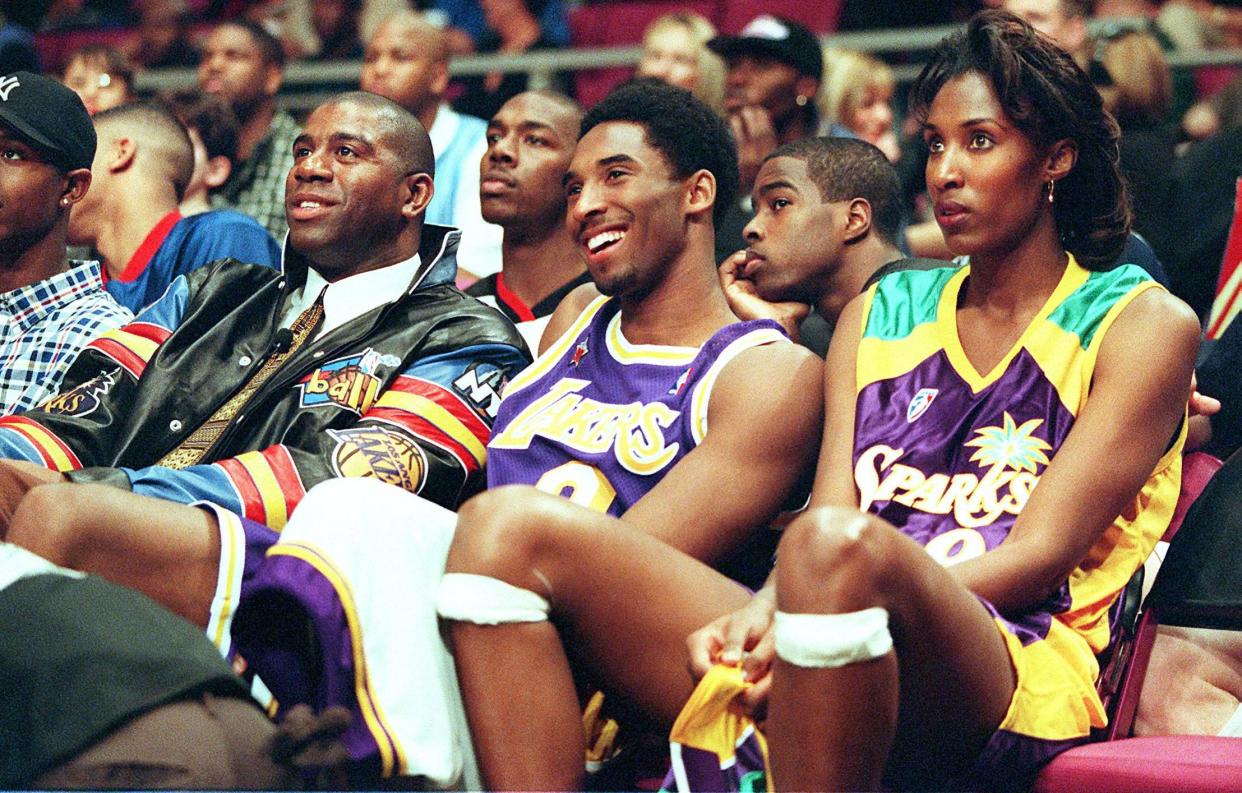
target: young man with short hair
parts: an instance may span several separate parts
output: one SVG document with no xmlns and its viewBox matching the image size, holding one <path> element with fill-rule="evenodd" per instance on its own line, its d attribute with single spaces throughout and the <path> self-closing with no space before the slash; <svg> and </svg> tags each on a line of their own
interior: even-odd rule
<svg viewBox="0 0 1242 793">
<path fill-rule="evenodd" d="M 70 219 L 69 238 L 72 243 L 92 246 L 102 254 L 108 275 L 107 290 L 122 304 L 136 313 L 158 299 L 178 276 L 213 262 L 227 258 L 277 269 L 280 264 L 280 249 L 265 229 L 249 217 L 233 211 L 206 212 L 183 217 L 177 205 L 194 173 L 195 162 L 192 144 L 182 124 L 162 105 L 147 102 L 130 104 L 99 113 L 93 118 L 99 143 L 92 165 L 92 189 L 75 208 Z"/>
<path fill-rule="evenodd" d="M 720 288 L 713 259 L 713 218 L 737 184 L 736 157 L 725 125 L 686 91 L 640 81 L 616 91 L 589 112 L 565 182 L 570 233 L 585 255 L 599 298 L 585 286 L 568 297 L 551 319 L 540 358 L 508 386 L 492 440 L 488 491 L 463 505 L 438 600 L 441 617 L 450 620 L 456 666 L 484 784 L 492 789 L 577 788 L 582 782 L 582 719 L 569 666 L 601 682 L 628 704 L 665 716 L 674 701 L 651 707 L 651 692 L 689 691 L 693 684 L 685 671 L 654 660 L 671 646 L 683 647 L 685 634 L 635 635 L 624 627 L 646 603 L 614 598 L 610 577 L 644 576 L 657 588 L 665 573 L 703 580 L 708 592 L 745 591 L 732 582 L 704 576 L 787 504 L 813 463 L 822 424 L 820 365 L 810 352 L 790 344 L 771 321 L 737 322 Z M 582 555 L 609 554 L 609 575 L 587 581 L 576 564 Z M 561 634 L 588 635 L 609 635 L 608 642 L 561 643 Z M 505 727 L 519 714 L 536 728 L 518 734 Z M 554 615 L 539 606 L 538 592 L 552 593 Z M 685 569 L 648 561 L 676 555 Z"/>
<path fill-rule="evenodd" d="M 481 172 L 480 197 L 484 219 L 503 227 L 502 270 L 471 285 L 466 292 L 498 308 L 515 323 L 533 323 L 520 325 L 532 348 L 537 347 L 542 328 L 561 300 L 579 285 L 590 281 L 583 258 L 565 226 L 565 197 L 562 182 L 575 148 L 582 110 L 572 99 L 553 92 L 531 91 L 517 95 L 506 102 L 488 124 L 488 148 L 480 164 Z"/>
<path fill-rule="evenodd" d="M 879 270 L 944 264 L 935 260 L 905 259 L 896 243 L 901 228 L 900 187 L 896 170 L 875 146 L 857 139 L 820 137 L 800 140 L 780 147 L 766 157 L 757 177 L 752 199 L 756 214 L 742 231 L 748 247 L 725 260 L 719 270 L 724 291 L 737 316 L 747 319 L 767 317 L 778 321 L 794 340 L 799 340 L 803 321 L 812 309 L 833 326 L 845 305 L 875 279 Z"/>
</svg>

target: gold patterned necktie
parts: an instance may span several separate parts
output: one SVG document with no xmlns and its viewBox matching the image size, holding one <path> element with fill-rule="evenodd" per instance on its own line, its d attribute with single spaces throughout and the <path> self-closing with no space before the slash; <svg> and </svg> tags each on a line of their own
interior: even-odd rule
<svg viewBox="0 0 1242 793">
<path fill-rule="evenodd" d="M 322 292 L 314 303 L 300 314 L 289 328 L 293 338 L 285 350 L 273 353 L 255 373 L 223 404 L 204 422 L 171 451 L 155 464 L 177 470 L 197 464 L 222 435 L 229 424 L 253 395 L 310 336 L 323 317 Z"/>
</svg>

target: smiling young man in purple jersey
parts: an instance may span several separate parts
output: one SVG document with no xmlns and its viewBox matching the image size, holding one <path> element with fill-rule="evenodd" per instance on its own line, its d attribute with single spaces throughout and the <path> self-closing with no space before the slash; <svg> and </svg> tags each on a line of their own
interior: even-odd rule
<svg viewBox="0 0 1242 793">
<path fill-rule="evenodd" d="M 568 229 L 584 254 L 594 285 L 572 293 L 553 316 L 535 364 L 510 382 L 489 449 L 489 490 L 463 506 L 439 597 L 440 614 L 451 622 L 457 668 L 484 784 L 503 789 L 532 784 L 569 789 L 582 781 L 582 726 L 568 667 L 609 684 L 624 702 L 670 720 L 676 713 L 647 701 L 650 690 L 690 690 L 690 676 L 648 660 L 684 642 L 684 632 L 636 635 L 625 628 L 651 603 L 614 598 L 608 576 L 578 576 L 575 560 L 587 547 L 600 554 L 616 547 L 615 574 L 705 578 L 702 574 L 773 517 L 796 491 L 800 477 L 811 470 L 821 406 L 814 379 L 820 367 L 811 354 L 789 343 L 772 320 L 737 322 L 721 290 L 714 265 L 714 219 L 729 203 L 737 181 L 734 148 L 723 123 L 682 90 L 638 82 L 619 90 L 588 112 L 565 182 Z M 608 643 L 562 642 L 554 623 L 492 620 L 491 606 L 505 606 L 504 581 L 557 594 L 557 626 L 572 633 L 585 622 Z M 648 549 L 672 547 L 685 567 L 648 567 Z M 519 740 L 510 726 L 519 718 L 540 722 Z M 743 589 L 720 578 L 723 599 Z M 540 765 L 555 764 L 559 774 L 545 777 Z"/>
<path fill-rule="evenodd" d="M 479 542 L 485 530 L 512 531 L 515 559 L 541 530 L 596 542 L 624 534 L 677 552 L 703 570 L 737 550 L 798 495 L 813 466 L 821 420 L 820 362 L 790 342 L 772 321 L 739 322 L 729 309 L 715 273 L 713 216 L 736 183 L 736 160 L 726 125 L 687 92 L 655 83 L 622 88 L 590 112 L 564 182 L 567 231 L 595 282 L 570 294 L 553 315 L 536 363 L 510 381 L 488 455 L 489 492 L 471 501 L 462 526 L 469 542 Z M 433 594 L 458 523 L 457 515 L 426 500 L 369 482 L 338 480 L 311 491 L 269 556 L 268 572 L 235 619 L 234 643 L 284 704 L 331 689 L 358 692 L 355 708 L 372 696 L 385 718 L 370 723 L 371 755 L 383 775 L 419 775 L 439 783 L 491 784 L 503 743 L 475 732 L 475 745 L 486 754 L 483 779 L 471 776 L 471 747 L 451 656 L 440 637 Z M 312 643 L 291 653 L 261 618 L 295 601 L 310 615 Z M 292 585 L 312 550 L 316 564 L 326 564 L 349 588 L 326 587 L 312 596 Z M 538 667 L 518 663 L 487 684 L 503 687 L 516 704 L 538 687 L 510 677 L 542 673 Z M 343 659 L 318 667 L 320 686 L 310 688 L 287 670 L 312 669 L 318 658 Z M 479 673 L 475 652 L 463 645 L 462 680 Z M 358 543 L 341 525 L 365 525 L 371 543 Z M 619 630 L 616 652 L 642 657 Z M 348 602 L 355 616 L 345 629 L 336 617 Z M 642 603 L 614 604 L 616 619 Z M 606 581 L 597 596 L 608 601 Z"/>
</svg>

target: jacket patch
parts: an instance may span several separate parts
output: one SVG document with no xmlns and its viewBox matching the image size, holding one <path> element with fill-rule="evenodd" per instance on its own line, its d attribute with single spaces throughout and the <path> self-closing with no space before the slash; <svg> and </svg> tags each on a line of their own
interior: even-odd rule
<svg viewBox="0 0 1242 793">
<path fill-rule="evenodd" d="M 378 397 L 382 384 L 380 379 L 375 373 L 379 367 L 399 365 L 400 360 L 390 355 L 382 355 L 369 348 L 364 353 L 334 360 L 325 364 L 313 371 L 299 382 L 301 408 L 325 406 L 341 407 L 360 415 L 369 409 Z"/>
<path fill-rule="evenodd" d="M 501 399 L 501 392 L 507 381 L 503 371 L 494 365 L 487 363 L 475 363 L 452 382 L 453 390 L 470 404 L 477 412 L 491 419 L 496 417 Z"/>
<path fill-rule="evenodd" d="M 423 451 L 419 445 L 404 435 L 381 426 L 373 425 L 352 429 L 326 431 L 338 442 L 332 453 L 332 467 L 339 477 L 372 477 L 414 493 L 418 492 L 425 479 L 427 464 Z"/>
<path fill-rule="evenodd" d="M 47 400 L 40 408 L 44 412 L 80 417 L 84 417 L 94 412 L 99 406 L 103 397 L 107 395 L 116 383 L 121 370 L 117 367 L 110 371 L 103 372 L 71 389 Z"/>
</svg>

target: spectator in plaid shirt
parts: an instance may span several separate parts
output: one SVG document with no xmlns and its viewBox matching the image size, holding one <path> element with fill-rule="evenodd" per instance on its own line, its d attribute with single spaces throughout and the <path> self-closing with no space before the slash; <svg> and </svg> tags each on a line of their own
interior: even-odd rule
<svg viewBox="0 0 1242 793">
<path fill-rule="evenodd" d="M 96 138 L 91 120 L 79 96 L 56 81 L 26 72 L 0 77 L 0 412 L 6 414 L 30 409 L 56 394 L 64 374 L 83 346 L 97 336 L 128 321 L 132 315 L 105 292 L 99 262 L 66 260 L 66 237 L 71 207 L 87 193 Z"/>
<path fill-rule="evenodd" d="M 287 113 L 277 109 L 275 99 L 283 80 L 284 55 L 280 43 L 260 26 L 243 19 L 222 24 L 213 30 L 204 44 L 198 72 L 198 84 L 205 92 L 219 96 L 230 103 L 241 125 L 234 168 L 225 184 L 212 193 L 212 203 L 218 207 L 235 209 L 251 216 L 266 228 L 278 242 L 283 241 L 287 228 L 284 204 L 284 181 L 293 163 L 292 142 L 300 131 L 299 124 Z"/>
</svg>

